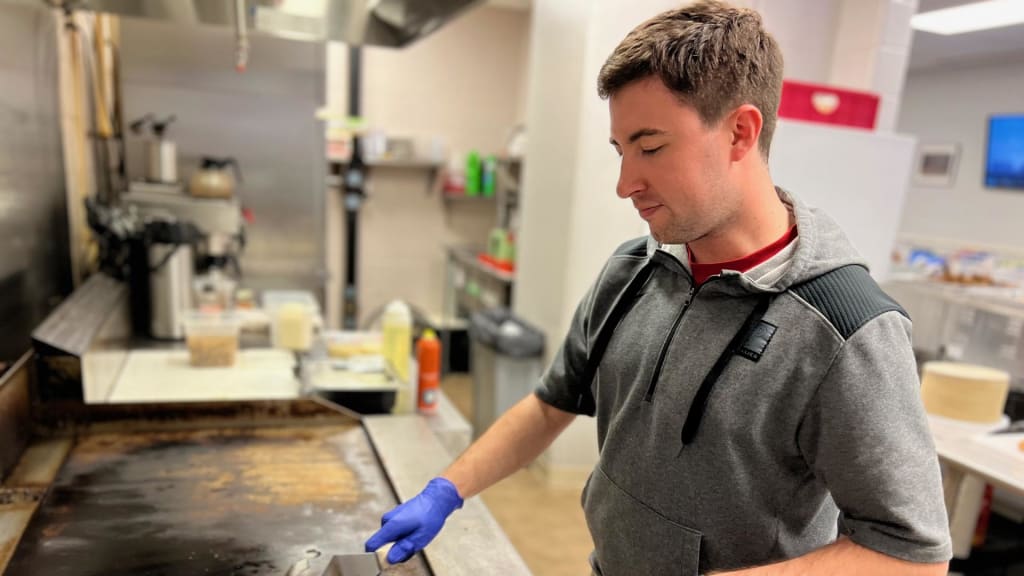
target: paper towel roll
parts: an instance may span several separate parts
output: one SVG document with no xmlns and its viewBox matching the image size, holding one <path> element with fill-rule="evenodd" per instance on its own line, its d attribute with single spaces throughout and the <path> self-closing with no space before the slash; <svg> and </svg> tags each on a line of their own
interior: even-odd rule
<svg viewBox="0 0 1024 576">
<path fill-rule="evenodd" d="M 997 422 L 1002 417 L 1008 393 L 1010 376 L 1007 372 L 975 365 L 947 362 L 929 362 L 924 365 L 922 380 L 922 397 L 926 412 L 949 418 L 968 422 L 987 423 Z"/>
</svg>

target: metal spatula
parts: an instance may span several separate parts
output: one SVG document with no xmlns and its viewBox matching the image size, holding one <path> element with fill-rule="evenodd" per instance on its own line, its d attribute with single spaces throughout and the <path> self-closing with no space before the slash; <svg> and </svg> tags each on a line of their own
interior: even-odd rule
<svg viewBox="0 0 1024 576">
<path fill-rule="evenodd" d="M 370 553 L 334 555 L 321 576 L 378 576 L 382 573 L 377 554 Z M 284 576 L 314 576 L 313 567 L 315 559 L 320 555 L 316 550 L 316 556 L 296 562 L 287 572 Z"/>
<path fill-rule="evenodd" d="M 377 555 L 373 553 L 365 553 L 361 554 L 337 555 L 333 556 L 327 568 L 322 576 L 379 576 L 381 573 L 381 568 Z"/>
</svg>

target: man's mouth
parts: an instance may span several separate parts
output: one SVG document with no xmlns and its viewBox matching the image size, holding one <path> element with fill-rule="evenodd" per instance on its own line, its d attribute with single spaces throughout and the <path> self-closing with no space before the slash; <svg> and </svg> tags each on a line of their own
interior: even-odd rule
<svg viewBox="0 0 1024 576">
<path fill-rule="evenodd" d="M 648 207 L 644 208 L 637 207 L 638 212 L 641 217 L 645 220 L 649 220 L 658 209 L 661 208 L 661 204 Z"/>
</svg>

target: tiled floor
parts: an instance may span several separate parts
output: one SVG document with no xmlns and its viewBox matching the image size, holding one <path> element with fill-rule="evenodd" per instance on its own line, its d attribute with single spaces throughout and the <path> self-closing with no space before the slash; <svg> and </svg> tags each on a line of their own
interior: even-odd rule
<svg viewBox="0 0 1024 576">
<path fill-rule="evenodd" d="M 557 576 L 590 575 L 587 558 L 592 548 L 592 542 L 587 529 L 580 504 L 580 493 L 582 486 L 572 488 L 550 487 L 539 473 L 528 469 L 520 471 L 484 492 L 482 498 L 534 574 L 538 576 Z M 449 375 L 442 383 L 444 392 L 467 419 L 471 415 L 472 405 L 471 379 L 464 375 Z"/>
</svg>

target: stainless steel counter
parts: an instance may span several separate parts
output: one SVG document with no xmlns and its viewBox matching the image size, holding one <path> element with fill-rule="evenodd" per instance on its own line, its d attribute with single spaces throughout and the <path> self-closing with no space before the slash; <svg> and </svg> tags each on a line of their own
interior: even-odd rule
<svg viewBox="0 0 1024 576">
<path fill-rule="evenodd" d="M 425 555 L 434 573 L 439 576 L 475 576 L 497 574 L 504 576 L 528 576 L 530 571 L 481 500 L 474 497 L 450 517 L 441 533 L 425 550 Z M 393 486 L 402 501 L 415 495 L 433 478 L 439 474 L 452 459 L 424 419 L 417 416 L 376 416 L 364 418 L 364 425 Z"/>
</svg>

